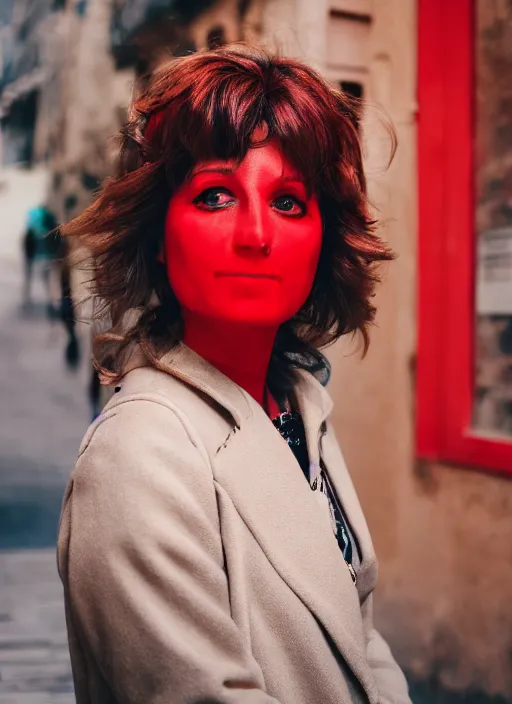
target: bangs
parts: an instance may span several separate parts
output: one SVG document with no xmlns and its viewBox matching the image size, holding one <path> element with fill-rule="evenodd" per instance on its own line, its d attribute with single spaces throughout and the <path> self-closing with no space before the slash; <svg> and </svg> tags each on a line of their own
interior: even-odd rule
<svg viewBox="0 0 512 704">
<path fill-rule="evenodd" d="M 339 149 L 333 136 L 337 133 L 332 127 L 334 92 L 323 82 L 319 82 L 311 69 L 290 66 L 290 60 L 285 66 L 275 59 L 267 66 L 260 66 L 250 71 L 242 71 L 239 66 L 230 66 L 227 61 L 205 65 L 179 101 L 173 100 L 151 117 L 145 136 L 157 145 L 173 185 L 187 175 L 192 167 L 199 162 L 217 159 L 241 163 L 249 148 L 273 141 L 277 142 L 288 160 L 301 174 L 308 190 L 312 192 L 320 185 L 329 163 L 335 163 Z M 255 140 L 255 132 L 261 125 L 266 125 L 266 135 Z"/>
</svg>

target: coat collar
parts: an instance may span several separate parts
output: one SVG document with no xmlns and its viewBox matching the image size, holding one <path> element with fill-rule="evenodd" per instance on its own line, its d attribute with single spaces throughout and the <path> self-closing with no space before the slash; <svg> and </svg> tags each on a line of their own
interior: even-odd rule
<svg viewBox="0 0 512 704">
<path fill-rule="evenodd" d="M 158 359 L 157 368 L 174 376 L 208 395 L 229 412 L 239 432 L 232 432 L 224 443 L 212 455 L 214 479 L 226 490 L 245 523 L 280 576 L 317 619 L 372 701 L 376 698 L 375 686 L 364 656 L 364 637 L 361 625 L 359 594 L 355 589 L 332 532 L 325 506 L 319 505 L 317 493 L 311 490 L 287 444 L 276 430 L 260 405 L 241 388 L 185 345 L 181 344 Z M 294 393 L 304 422 L 310 462 L 320 465 L 319 440 L 325 423 L 332 409 L 332 401 L 323 386 L 309 373 L 300 371 Z M 328 466 L 328 470 L 338 492 L 346 490 L 350 480 L 344 467 Z M 141 354 L 132 356 L 129 369 L 149 364 Z M 350 493 L 344 506 L 350 520 L 353 507 L 349 504 L 354 500 L 357 508 L 357 499 Z"/>
<path fill-rule="evenodd" d="M 154 366 L 161 371 L 171 374 L 208 395 L 229 412 L 238 428 L 241 428 L 243 421 L 249 418 L 253 412 L 248 395 L 235 383 L 184 343 L 180 343 L 159 358 Z M 298 370 L 298 382 L 295 388 L 296 399 L 307 430 L 317 431 L 330 414 L 332 409 L 332 400 L 322 384 L 306 371 Z M 149 360 L 138 346 L 133 351 L 125 368 L 125 374 L 135 368 L 150 365 Z M 308 449 L 318 445 L 315 434 L 315 443 L 308 437 Z"/>
<path fill-rule="evenodd" d="M 177 378 L 211 397 L 215 401 L 229 412 L 232 417 L 237 428 L 240 429 L 244 421 L 248 419 L 252 412 L 246 395 L 240 387 L 184 343 L 180 343 L 156 360 L 153 364 L 156 368 Z M 151 365 L 147 357 L 138 346 L 132 353 L 125 368 L 125 374 L 136 368 Z"/>
</svg>

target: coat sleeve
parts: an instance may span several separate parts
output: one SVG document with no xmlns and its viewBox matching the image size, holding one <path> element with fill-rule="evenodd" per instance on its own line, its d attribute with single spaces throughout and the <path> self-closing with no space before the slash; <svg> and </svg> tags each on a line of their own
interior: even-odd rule
<svg viewBox="0 0 512 704">
<path fill-rule="evenodd" d="M 82 647 L 92 658 L 119 702 L 125 704 L 213 703 L 276 704 L 276 700 L 265 693 L 262 672 L 245 645 L 230 614 L 228 585 L 223 563 L 214 484 L 205 451 L 173 410 L 149 400 L 128 401 L 110 410 L 97 427 L 79 459 L 64 511 L 68 513 L 66 590 L 70 617 Z"/>
<path fill-rule="evenodd" d="M 362 606 L 363 617 L 368 635 L 367 646 L 367 660 L 374 676 L 378 691 L 380 704 L 411 704 L 407 682 L 401 669 L 394 659 L 390 649 L 385 640 L 373 626 L 373 598 L 371 594 Z"/>
</svg>

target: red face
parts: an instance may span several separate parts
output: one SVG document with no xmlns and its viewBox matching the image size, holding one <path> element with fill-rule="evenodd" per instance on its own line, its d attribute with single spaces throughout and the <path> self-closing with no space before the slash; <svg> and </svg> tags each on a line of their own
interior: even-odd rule
<svg viewBox="0 0 512 704">
<path fill-rule="evenodd" d="M 270 143 L 262 146 L 251 148 L 238 168 L 230 161 L 213 161 L 196 164 L 191 175 L 170 198 L 165 225 L 165 253 L 170 283 L 184 311 L 200 317 L 221 322 L 246 323 L 262 326 L 278 326 L 293 316 L 301 307 L 310 293 L 317 268 L 322 239 L 322 221 L 316 196 L 309 198 L 302 177 L 285 158 L 277 145 Z"/>
</svg>

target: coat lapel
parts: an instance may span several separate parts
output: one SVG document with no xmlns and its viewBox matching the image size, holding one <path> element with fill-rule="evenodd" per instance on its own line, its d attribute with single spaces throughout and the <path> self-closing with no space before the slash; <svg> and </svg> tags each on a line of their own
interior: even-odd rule
<svg viewBox="0 0 512 704">
<path fill-rule="evenodd" d="M 213 459 L 215 479 L 226 489 L 238 511 L 276 571 L 318 620 L 372 701 L 376 700 L 375 685 L 364 656 L 365 644 L 361 623 L 359 597 L 341 555 L 326 513 L 311 490 L 293 454 L 259 404 L 244 391 L 183 344 L 160 359 L 159 367 L 206 393 L 229 412 L 239 432 L 232 432 L 225 443 L 219 447 Z M 319 463 L 318 444 L 320 429 L 330 410 L 330 399 L 320 384 L 307 382 L 310 375 L 304 375 L 297 389 L 297 398 L 304 421 L 311 461 Z M 344 491 L 344 481 L 332 476 L 337 489 Z"/>
<path fill-rule="evenodd" d="M 308 450 L 313 472 L 320 463 L 320 456 L 334 488 L 346 519 L 359 545 L 362 561 L 358 574 L 357 589 L 362 603 L 374 588 L 377 578 L 376 560 L 371 537 L 353 484 L 333 429 L 326 422 L 332 409 L 332 400 L 320 383 L 309 374 L 301 372 L 301 383 L 297 386 L 296 395 L 299 408 L 306 428 L 309 433 Z"/>
<path fill-rule="evenodd" d="M 334 432 L 331 427 L 328 434 L 322 438 L 322 457 L 344 513 L 353 532 L 359 544 L 362 560 L 358 573 L 357 588 L 361 604 L 374 589 L 377 581 L 377 563 L 373 545 L 366 521 L 353 484 L 338 444 L 334 436 Z"/>
</svg>

